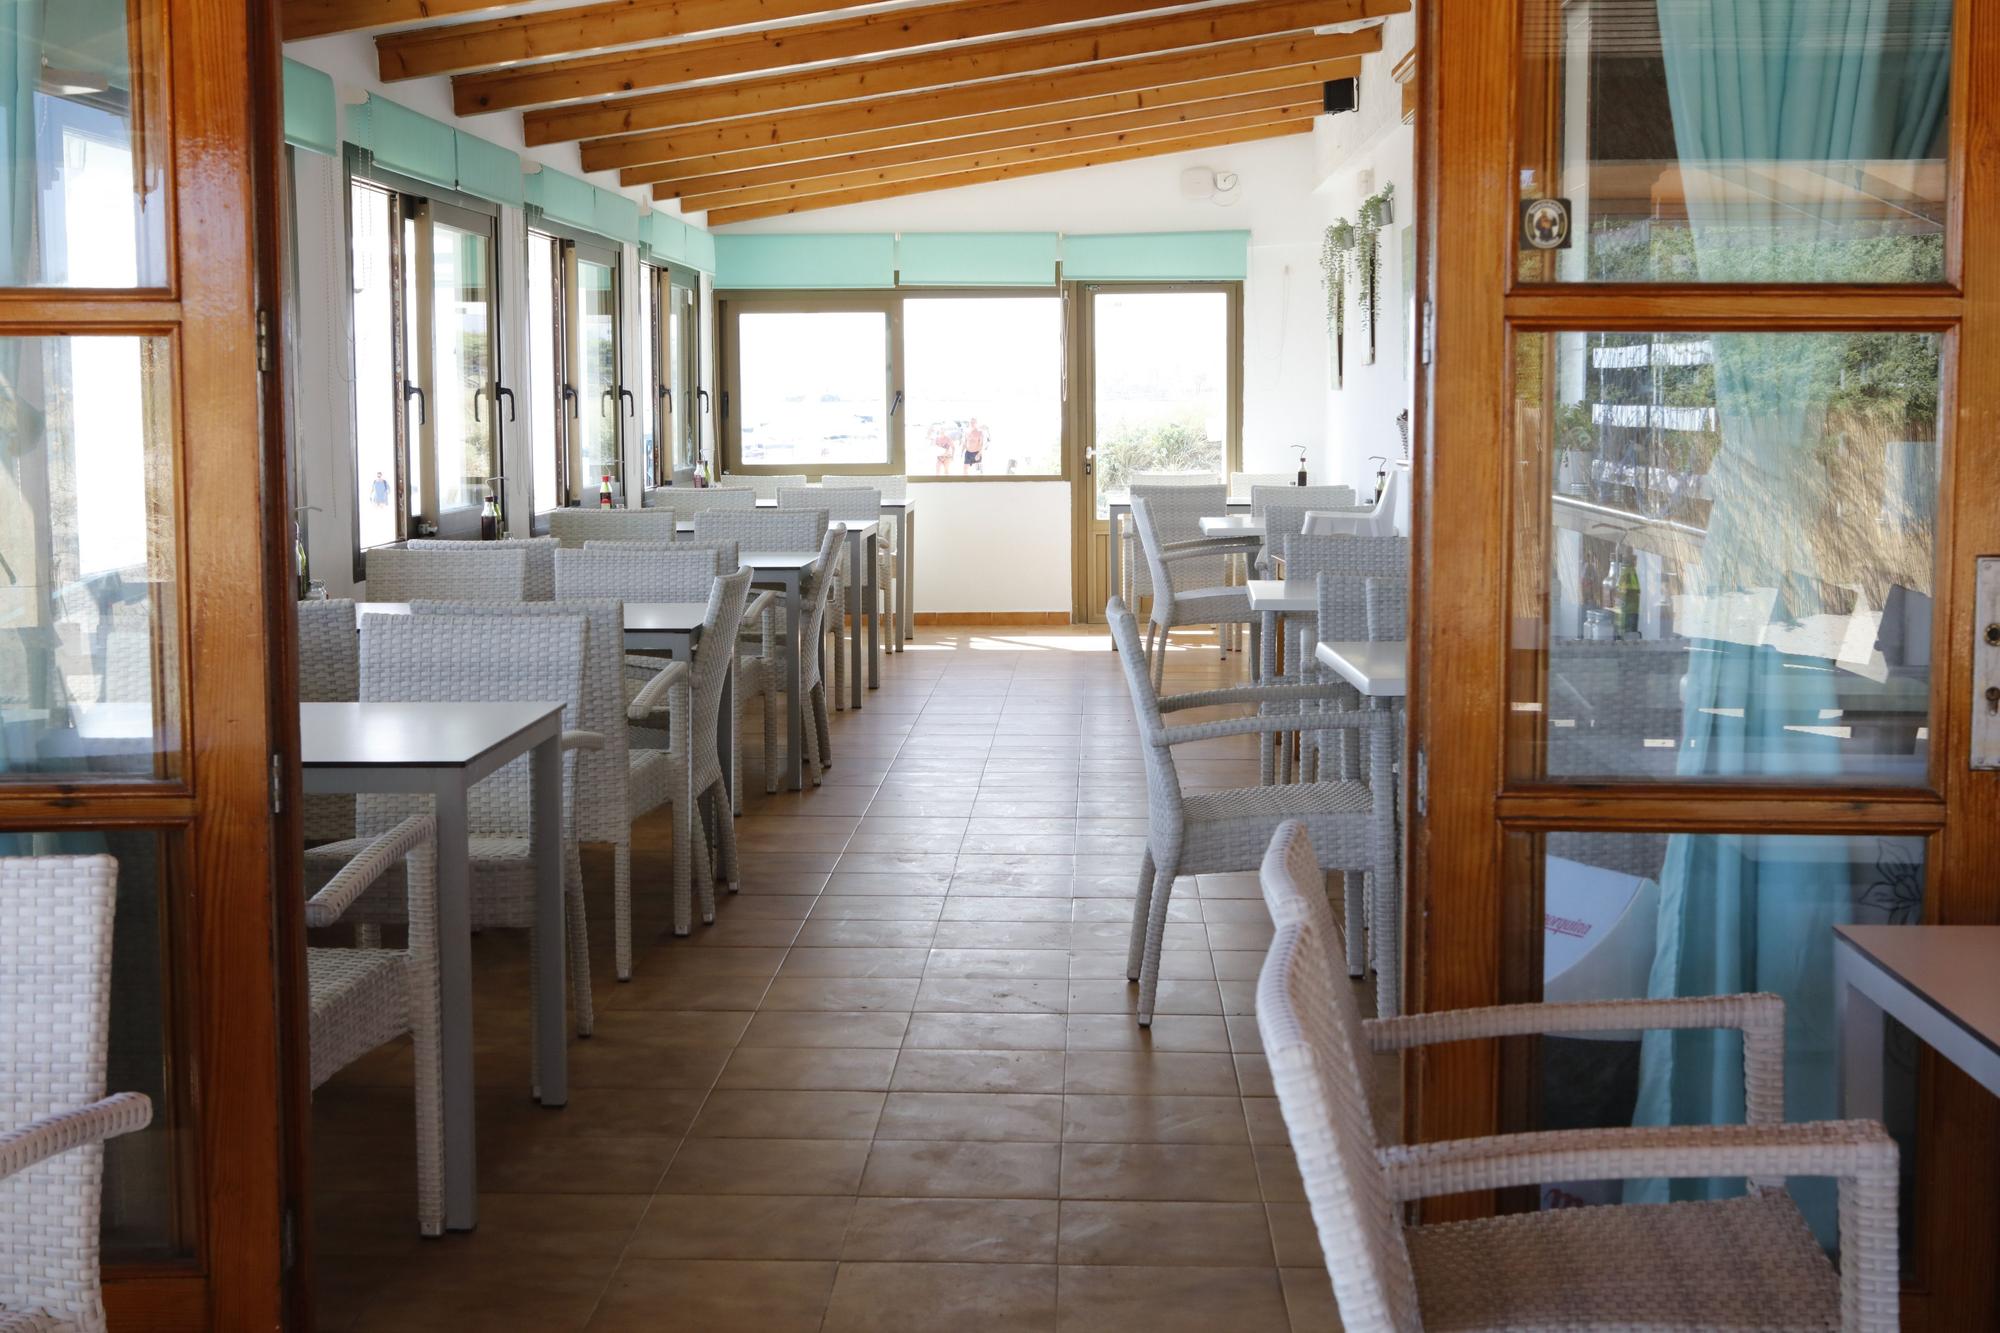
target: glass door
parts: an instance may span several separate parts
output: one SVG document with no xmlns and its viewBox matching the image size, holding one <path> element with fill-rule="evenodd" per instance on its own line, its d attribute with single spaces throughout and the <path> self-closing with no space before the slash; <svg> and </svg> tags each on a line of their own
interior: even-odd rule
<svg viewBox="0 0 2000 1333">
<path fill-rule="evenodd" d="M 1836 924 L 2000 921 L 1989 873 L 2000 783 L 1969 765 L 1974 557 L 2000 545 L 2000 475 L 1973 424 L 1993 416 L 2000 329 L 1984 308 L 2000 287 L 1990 254 L 2000 174 L 1967 148 L 1996 118 L 1997 16 L 1967 3 L 1772 4 L 1718 37 L 1698 5 L 1616 6 L 1517 0 L 1424 17 L 1420 122 L 1424 296 L 1435 333 L 1420 392 L 1423 479 L 1412 661 L 1408 1010 L 1436 1010 L 1499 1002 L 1774 991 L 1786 1001 L 1786 1114 L 1796 1121 L 1838 1116 L 1831 930 Z M 1411 1065 L 1409 1128 L 1425 1140 L 1543 1126 L 1740 1123 L 1744 1094 L 1731 1040 L 1696 1032 L 1438 1048 Z M 1915 1323 L 1990 1327 L 2000 1291 L 1967 1244 L 2000 1228 L 1990 1181 L 2000 1112 L 1959 1074 L 1903 1040 L 1890 1045 L 1889 1120 L 1905 1162 L 1905 1287 Z M 1427 1221 L 1497 1208 L 1720 1197 L 1742 1181 L 1549 1181 L 1510 1197 L 1434 1201 Z M 1823 1242 L 1836 1236 L 1833 1182 L 1801 1179 L 1791 1190 Z M 1494 197 L 1491 180 L 1518 181 L 1518 198 Z M 1516 106 L 1511 127 L 1482 108 Z"/>
<path fill-rule="evenodd" d="M 434 514 L 441 536 L 476 538 L 489 480 L 498 474 L 498 426 L 493 407 L 498 376 L 496 365 L 496 282 L 491 219 L 442 204 L 427 205 L 429 274 L 427 289 L 431 335 L 431 417 L 429 425 L 434 472 L 429 491 L 436 496 Z"/>
<path fill-rule="evenodd" d="M 666 328 L 669 384 L 669 405 L 673 415 L 673 468 L 700 468 L 700 418 L 704 407 L 701 372 L 698 280 L 692 274 L 674 273 L 669 294 L 671 312 Z"/>
<path fill-rule="evenodd" d="M 571 442 L 572 496 L 589 508 L 598 505 L 600 489 L 609 486 L 615 505 L 624 487 L 620 445 L 623 410 L 619 369 L 619 271 L 614 252 L 574 244 L 570 247 L 572 268 L 570 337 L 572 341 L 570 368 L 572 438 Z"/>
</svg>

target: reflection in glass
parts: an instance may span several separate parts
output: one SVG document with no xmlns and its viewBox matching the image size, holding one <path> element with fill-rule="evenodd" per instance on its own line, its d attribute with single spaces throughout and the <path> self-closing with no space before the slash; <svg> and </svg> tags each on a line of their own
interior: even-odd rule
<svg viewBox="0 0 2000 1333">
<path fill-rule="evenodd" d="M 665 484 L 667 477 L 662 458 L 655 451 L 665 442 L 659 415 L 664 406 L 662 396 L 657 392 L 659 380 L 655 338 L 659 320 L 659 296 L 663 283 L 655 281 L 656 270 L 646 268 L 640 287 L 641 310 L 638 330 L 641 379 L 637 389 L 637 411 L 635 428 L 640 432 L 641 455 L 645 470 L 643 485 L 646 489 Z"/>
<path fill-rule="evenodd" d="M 574 373 L 578 397 L 574 407 L 580 427 L 580 463 L 582 474 L 574 489 L 590 492 L 585 501 L 592 504 L 605 476 L 614 488 L 619 487 L 621 476 L 618 448 L 620 405 L 617 393 L 617 288 L 615 267 L 579 258 L 576 264 L 577 364 Z"/>
<path fill-rule="evenodd" d="M 0 754 L 0 781 L 90 774 L 148 777 L 169 775 L 176 741 L 176 567 L 167 342 L 159 338 L 92 336 L 0 339 L 0 436 L 10 445 L 0 460 Z"/>
<path fill-rule="evenodd" d="M 1953 0 L 1850 0 L 1743 7 L 1723 31 L 1708 0 L 1662 0 L 1641 4 L 1533 0 L 1526 8 L 1524 87 L 1534 91 L 1523 117 L 1521 278 L 1530 281 L 1723 282 L 1727 281 L 1935 283 L 1943 278 Z M 1537 249 L 1557 239 L 1544 228 L 1538 242 L 1527 237 L 1528 200 L 1566 200 L 1572 220 L 1567 248 Z"/>
<path fill-rule="evenodd" d="M 563 506 L 565 499 L 558 486 L 558 458 L 563 441 L 561 379 L 557 350 L 559 337 L 557 276 L 560 266 L 559 242 L 548 236 L 530 233 L 528 249 L 528 331 L 531 384 L 525 405 L 531 422 L 533 507 L 539 513 Z"/>
<path fill-rule="evenodd" d="M 351 189 L 351 268 L 358 537 L 361 550 L 399 541 L 396 433 L 401 407 L 394 336 L 395 300 L 392 255 L 392 200 L 388 192 L 356 182 Z"/>
<path fill-rule="evenodd" d="M 1923 912 L 1925 851 L 1922 839 L 1890 836 L 1764 836 L 1562 832 L 1547 834 L 1539 860 L 1543 875 L 1542 999 L 1553 1002 L 1771 992 L 1786 1002 L 1785 1114 L 1792 1122 L 1839 1118 L 1831 931 L 1836 924 L 1914 924 Z M 1740 1036 L 1701 1030 L 1542 1039 L 1539 1128 L 1742 1123 L 1745 1112 Z M 1740 1181 L 1544 1182 L 1542 1206 L 1723 1196 L 1741 1191 Z M 1906 1179 L 1913 1168 L 1915 1046 L 1899 1031 L 1888 1048 L 1890 1124 L 1902 1142 Z M 1824 1241 L 1835 1238 L 1833 1184 L 1824 1180 L 1795 1180 L 1791 1189 Z"/>
<path fill-rule="evenodd" d="M 739 415 L 740 458 L 745 466 L 782 466 L 810 472 L 820 466 L 883 463 L 889 458 L 886 370 L 888 359 L 888 317 L 881 311 L 828 311 L 804 312 L 744 311 L 737 325 L 741 404 L 732 407 Z"/>
<path fill-rule="evenodd" d="M 1107 516 L 1105 493 L 1124 490 L 1135 473 L 1200 473 L 1222 478 L 1228 429 L 1228 298 L 1222 291 L 1126 292 L 1098 290 L 1092 295 L 1097 516 Z"/>
<path fill-rule="evenodd" d="M 486 495 L 485 479 L 493 475 L 492 414 L 487 410 L 494 373 L 492 354 L 493 313 L 489 237 L 438 222 L 433 231 L 432 324 L 435 352 L 433 375 L 436 402 L 433 407 L 441 511 L 478 506 Z"/>
<path fill-rule="evenodd" d="M 0 137 L 10 169 L 4 177 L 5 206 L 0 208 L 0 287 L 124 287 L 164 285 L 167 279 L 164 237 L 166 154 L 158 114 L 138 91 L 160 86 L 149 66 L 161 37 L 152 18 L 131 18 L 125 4 L 16 2 L 0 8 L 0 43 L 9 58 L 0 61 Z"/>
<path fill-rule="evenodd" d="M 905 379 L 909 394 L 905 449 L 907 469 L 911 476 L 1054 475 L 1062 471 L 1062 300 L 1055 296 L 1024 297 L 912 297 L 905 300 Z"/>
<path fill-rule="evenodd" d="M 139 1092 L 151 1100 L 154 1118 L 144 1130 L 120 1136 L 105 1143 L 100 1219 L 104 1262 L 112 1263 L 160 1261 L 186 1255 L 191 1239 L 182 1198 L 183 1165 L 175 1142 L 182 1132 L 180 1089 L 173 1073 L 187 1062 L 177 1056 L 168 972 L 171 894 L 167 890 L 169 839 L 148 829 L 66 833 L 0 833 L 0 857 L 110 854 L 118 864 L 113 934 L 106 1093 Z"/>
<path fill-rule="evenodd" d="M 1941 340 L 1933 334 L 1565 334 L 1525 336 L 1517 355 L 1517 427 L 1524 448 L 1548 460 L 1551 496 L 1522 539 L 1535 543 L 1548 523 L 1545 660 L 1515 680 L 1515 711 L 1542 714 L 1534 753 L 1514 754 L 1517 777 L 1665 780 L 1792 780 L 1851 785 L 1924 783 L 1927 772 Z"/>
<path fill-rule="evenodd" d="M 699 384 L 699 340 L 696 292 L 692 287 L 676 285 L 670 291 L 675 314 L 670 324 L 672 345 L 670 351 L 674 409 L 676 417 L 674 466 L 696 468 L 699 455 L 699 418 L 696 389 Z"/>
</svg>

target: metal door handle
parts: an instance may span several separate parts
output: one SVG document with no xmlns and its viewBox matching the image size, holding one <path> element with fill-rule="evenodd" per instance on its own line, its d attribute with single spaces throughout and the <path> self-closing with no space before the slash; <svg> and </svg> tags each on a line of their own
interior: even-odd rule
<svg viewBox="0 0 2000 1333">
<path fill-rule="evenodd" d="M 420 425 L 427 424 L 427 403 L 423 389 L 412 382 L 405 381 L 404 394 L 406 402 L 406 411 L 409 400 L 413 397 L 417 400 Z"/>
<path fill-rule="evenodd" d="M 508 422 L 516 421 L 515 396 L 512 390 L 503 386 L 496 386 L 494 392 L 496 404 L 501 397 L 506 399 L 508 410 Z"/>
<path fill-rule="evenodd" d="M 569 406 L 569 414 L 574 420 L 579 414 L 579 396 L 574 386 L 565 383 L 561 388 L 562 396 Z"/>
<path fill-rule="evenodd" d="M 636 400 L 633 392 L 626 388 L 620 387 L 617 392 L 625 404 L 627 418 L 636 416 L 635 404 Z"/>
</svg>

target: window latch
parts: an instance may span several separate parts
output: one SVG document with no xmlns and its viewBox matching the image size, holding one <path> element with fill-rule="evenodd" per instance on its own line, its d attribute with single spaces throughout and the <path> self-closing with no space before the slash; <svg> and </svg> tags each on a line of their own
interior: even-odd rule
<svg viewBox="0 0 2000 1333">
<path fill-rule="evenodd" d="M 421 387 L 406 380 L 404 388 L 404 395 L 406 402 L 406 411 L 409 400 L 415 398 L 418 408 L 420 425 L 427 424 L 427 406 L 424 391 Z"/>
<path fill-rule="evenodd" d="M 659 385 L 658 394 L 663 401 L 666 409 L 670 414 L 674 409 L 672 389 L 666 385 Z"/>
<path fill-rule="evenodd" d="M 507 418 L 510 423 L 516 420 L 515 401 L 514 391 L 504 386 L 496 386 L 494 393 L 496 405 L 496 418 L 498 401 L 503 397 L 506 401 L 508 412 Z"/>
<path fill-rule="evenodd" d="M 889 410 L 889 414 L 893 416 L 902 404 L 904 397 L 904 391 L 900 388 L 895 390 Z"/>
<path fill-rule="evenodd" d="M 628 418 L 636 415 L 635 403 L 636 401 L 634 393 L 629 389 L 620 387 L 617 391 L 625 407 L 625 413 Z"/>
<path fill-rule="evenodd" d="M 579 414 L 578 394 L 574 386 L 565 383 L 561 389 L 562 396 L 569 408 L 569 414 L 574 420 Z"/>
<path fill-rule="evenodd" d="M 706 389 L 698 387 L 695 391 L 700 409 L 704 414 L 707 414 L 710 395 Z M 726 417 L 728 408 L 728 393 L 724 390 L 722 402 L 722 415 Z"/>
</svg>

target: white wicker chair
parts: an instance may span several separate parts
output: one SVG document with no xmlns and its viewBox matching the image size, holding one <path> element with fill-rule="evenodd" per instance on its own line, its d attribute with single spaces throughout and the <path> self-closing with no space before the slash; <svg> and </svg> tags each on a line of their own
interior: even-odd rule
<svg viewBox="0 0 2000 1333">
<path fill-rule="evenodd" d="M 1258 488 L 1288 487 L 1295 488 L 1295 475 L 1286 473 L 1264 473 L 1230 472 L 1227 476 L 1228 493 L 1233 498 L 1253 498 Z"/>
<path fill-rule="evenodd" d="M 577 548 L 592 540 L 645 541 L 671 542 L 675 535 L 676 516 L 672 510 L 658 508 L 597 510 L 579 509 L 557 509 L 550 516 L 550 532 L 561 548 Z"/>
<path fill-rule="evenodd" d="M 1367 639 L 1372 642 L 1385 642 L 1407 639 L 1410 620 L 1409 580 L 1405 577 L 1377 577 L 1366 578 L 1365 602 Z"/>
<path fill-rule="evenodd" d="M 1264 786 L 1183 794 L 1171 749 L 1178 744 L 1227 736 L 1258 734 L 1296 724 L 1284 718 L 1253 716 L 1168 728 L 1162 714 L 1183 710 L 1323 697 L 1322 686 L 1244 686 L 1159 698 L 1144 666 L 1134 618 L 1116 598 L 1106 608 L 1137 716 L 1148 783 L 1148 843 L 1134 905 L 1127 977 L 1139 983 L 1138 1022 L 1150 1026 L 1173 883 L 1181 875 L 1244 871 L 1257 867 L 1273 831 L 1288 818 L 1305 820 L 1323 868 L 1342 870 L 1351 884 L 1361 873 L 1392 884 L 1397 874 L 1393 762 L 1394 714 L 1366 712 L 1327 715 L 1325 725 L 1354 730 L 1366 738 L 1370 767 L 1366 781 Z M 1349 920 L 1358 932 L 1360 896 L 1350 892 Z M 1399 893 L 1377 892 L 1377 902 L 1401 902 Z M 1394 926 L 1377 922 L 1387 938 Z"/>
<path fill-rule="evenodd" d="M 878 534 L 878 585 L 889 605 L 893 625 L 901 625 L 907 590 L 901 585 L 896 555 L 902 538 L 901 510 L 884 512 L 880 504 L 893 500 L 901 501 L 908 497 L 907 477 L 883 475 L 826 476 L 820 485 L 823 492 L 874 488 L 879 498 L 875 516 L 881 524 Z M 899 633 L 890 633 L 883 642 L 884 652 L 903 653 L 904 646 Z M 833 518 L 847 517 L 835 512 Z"/>
<path fill-rule="evenodd" d="M 757 499 L 775 500 L 782 489 L 804 486 L 809 482 L 806 474 L 737 474 L 724 471 L 721 480 L 724 487 L 750 489 Z"/>
<path fill-rule="evenodd" d="M 824 509 L 831 521 L 881 522 L 881 492 L 873 487 L 835 486 L 815 489 L 796 488 L 780 491 L 778 502 L 780 511 Z M 881 599 L 862 612 L 875 618 L 878 642 L 882 642 L 882 600 L 887 602 L 900 625 L 900 600 L 896 592 L 894 555 L 884 544 L 884 530 L 878 527 L 876 563 L 876 580 Z M 847 596 L 844 576 L 833 592 L 830 619 L 834 629 L 833 638 L 837 647 L 844 633 L 862 635 L 862 624 L 846 625 Z M 847 655 L 835 651 L 833 704 L 836 711 L 845 711 Z M 892 645 L 898 636 L 891 634 L 886 637 Z"/>
<path fill-rule="evenodd" d="M 493 544 L 464 541 L 443 544 L 454 549 L 413 550 L 386 546 L 368 551 L 366 559 L 367 600 L 381 602 L 404 602 L 425 598 L 521 602 L 528 600 L 528 553 L 521 549 L 489 549 Z"/>
<path fill-rule="evenodd" d="M 800 680 L 806 714 L 803 728 L 805 765 L 815 786 L 821 784 L 823 770 L 832 764 L 828 706 L 819 643 L 825 631 L 828 607 L 845 553 L 845 540 L 841 531 L 828 529 L 820 540 L 818 568 L 826 573 L 807 591 L 802 630 L 797 636 L 785 635 L 780 649 L 801 653 Z M 767 745 L 767 771 L 775 767 L 769 757 L 776 752 Z"/>
<path fill-rule="evenodd" d="M 584 617 L 534 611 L 515 616 L 365 615 L 362 623 L 360 693 L 363 701 L 560 701 L 564 708 L 563 870 L 568 920 L 565 940 L 540 941 L 535 932 L 536 877 L 533 856 L 528 756 L 518 758 L 473 788 L 468 807 L 470 922 L 473 929 L 527 929 L 532 949 L 568 946 L 576 1032 L 587 1036 L 594 1027 L 585 910 L 576 831 L 577 752 L 603 744 L 603 738 L 580 727 L 588 629 Z M 424 797 L 370 795 L 358 800 L 357 838 L 312 849 L 307 854 L 308 873 L 318 880 L 358 855 L 368 842 L 412 815 L 428 812 Z M 347 909 L 348 920 L 375 925 L 402 922 L 407 915 L 399 867 Z"/>
<path fill-rule="evenodd" d="M 527 554 L 527 601 L 548 601 L 554 598 L 553 553 L 559 543 L 552 537 L 498 539 L 479 543 L 480 549 L 519 549 Z M 442 539 L 414 539 L 404 543 L 407 550 L 464 550 L 467 542 Z"/>
<path fill-rule="evenodd" d="M 1317 640 L 1366 639 L 1365 579 L 1374 576 L 1406 576 L 1410 566 L 1409 544 L 1403 538 L 1310 537 L 1296 534 L 1284 538 L 1285 578 L 1309 581 L 1323 575 L 1335 578 L 1334 601 L 1338 614 L 1293 615 L 1287 618 L 1286 669 L 1282 677 L 1288 683 L 1319 681 L 1333 685 L 1332 702 L 1342 708 L 1359 707 L 1359 695 L 1336 676 L 1318 666 L 1313 654 Z M 1318 751 L 1303 741 L 1300 750 L 1301 776 L 1309 779 L 1317 774 Z M 1265 678 L 1276 678 L 1276 643 L 1263 644 Z M 1282 765 L 1265 765 L 1266 780 L 1290 780 Z M 1299 708 L 1276 707 L 1274 713 L 1299 713 Z M 1290 753 L 1281 745 L 1279 755 Z"/>
<path fill-rule="evenodd" d="M 732 512 L 753 509 L 759 497 L 757 491 L 741 486 L 691 488 L 676 487 L 667 489 L 659 502 L 662 509 L 672 509 L 677 521 L 687 521 L 703 513 L 719 510 Z"/>
<path fill-rule="evenodd" d="M 826 531 L 829 518 L 827 511 L 822 508 L 811 510 L 710 510 L 695 515 L 693 537 L 696 542 L 737 541 L 740 552 L 804 552 L 817 550 Z"/>
<path fill-rule="evenodd" d="M 1214 624 L 1226 654 L 1223 626 L 1255 623 L 1246 587 L 1228 585 L 1227 556 L 1253 557 L 1262 545 L 1257 539 L 1207 539 L 1200 534 L 1199 518 L 1223 513 L 1221 487 L 1134 488 L 1131 499 L 1132 523 L 1145 557 L 1146 589 L 1151 595 L 1145 659 L 1153 670 L 1156 687 L 1163 682 L 1166 653 L 1171 630 L 1183 625 Z"/>
<path fill-rule="evenodd" d="M 359 645 L 354 601 L 343 599 L 330 599 L 297 603 L 299 691 L 300 702 L 353 702 L 359 698 Z M 302 805 L 303 836 L 310 842 L 342 840 L 354 836 L 355 798 L 351 795 L 306 795 Z"/>
<path fill-rule="evenodd" d="M 100 1204 L 105 1140 L 144 1128 L 153 1115 L 149 1098 L 135 1092 L 105 1096 L 117 865 L 109 855 L 0 858 L 0 1329 L 102 1331 L 107 1327 L 99 1286 Z"/>
<path fill-rule="evenodd" d="M 1289 823 L 1276 833 L 1262 867 L 1262 883 L 1276 928 L 1259 980 L 1255 1008 L 1258 1027 L 1346 1333 L 1404 1333 L 1424 1329 L 1842 1329 L 1852 1333 L 1887 1333 L 1899 1324 L 1896 1145 L 1874 1121 L 1783 1124 L 1783 1006 L 1775 995 L 1752 995 L 1503 1007 L 1364 1021 L 1335 960 L 1335 932 L 1306 830 Z M 1743 1032 L 1747 1125 L 1574 1129 L 1402 1146 L 1378 1144 L 1370 1104 L 1370 1055 L 1454 1041 L 1637 1028 L 1731 1028 Z M 1399 1213 L 1407 1200 L 1568 1180 L 1661 1177 L 1747 1177 L 1747 1195 L 1715 1201 L 1557 1209 L 1408 1228 Z M 1840 1181 L 1841 1268 L 1837 1274 L 1782 1184 L 1786 1176 L 1833 1176 Z"/>
<path fill-rule="evenodd" d="M 311 929 L 337 925 L 354 902 L 392 870 L 401 869 L 406 892 L 407 947 L 309 948 L 308 953 L 310 1084 L 314 1090 L 362 1056 L 408 1033 L 413 1041 L 418 1221 L 422 1235 L 443 1234 L 443 1148 L 438 961 L 435 820 L 426 814 L 408 818 L 366 844 L 306 902 L 305 923 Z"/>
</svg>

